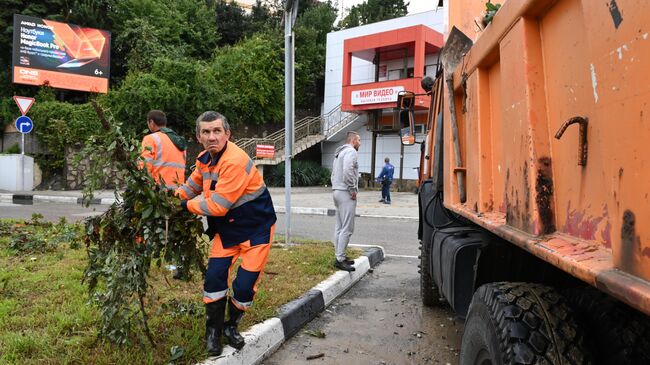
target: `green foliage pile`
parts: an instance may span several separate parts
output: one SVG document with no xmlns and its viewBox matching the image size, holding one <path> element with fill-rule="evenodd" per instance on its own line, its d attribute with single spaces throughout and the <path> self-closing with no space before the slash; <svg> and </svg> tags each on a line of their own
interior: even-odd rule
<svg viewBox="0 0 650 365">
<path fill-rule="evenodd" d="M 153 345 L 153 337 L 149 328 L 145 300 L 150 285 L 147 281 L 152 263 L 160 267 L 163 262 L 172 262 L 190 269 L 194 267 L 204 271 L 204 254 L 199 244 L 203 230 L 202 222 L 196 216 L 180 209 L 180 201 L 173 193 L 157 184 L 145 169 L 139 169 L 137 163 L 140 149 L 138 141 L 131 136 L 123 134 L 120 124 L 111 123 L 97 103 L 92 102 L 105 133 L 101 138 L 92 138 L 82 153 L 93 158 L 90 171 L 86 176 L 86 189 L 83 196 L 88 202 L 92 197 L 92 191 L 102 184 L 104 167 L 111 166 L 117 168 L 124 178 L 126 190 L 117 202 L 101 215 L 87 220 L 85 241 L 88 254 L 88 264 L 84 274 L 84 281 L 88 283 L 90 296 L 100 308 L 101 320 L 99 336 L 120 344 L 130 343 L 134 337 L 142 341 L 144 335 Z"/>
<path fill-rule="evenodd" d="M 43 216 L 39 214 L 33 214 L 31 220 L 24 224 L 15 223 L 4 221 L 0 223 L 0 235 L 6 237 L 11 237 L 8 244 L 8 248 L 16 255 L 27 255 L 52 252 L 58 249 L 60 245 L 73 241 L 80 236 L 81 231 L 79 226 L 68 224 L 64 217 L 56 224 L 49 222 L 43 221 Z M 72 244 L 73 248 L 79 248 L 79 246 Z"/>
<path fill-rule="evenodd" d="M 307 186 L 324 186 L 330 184 L 331 171 L 317 163 L 312 161 L 294 160 L 291 165 L 292 170 L 291 183 L 292 186 L 300 187 Z M 268 186 L 279 187 L 284 187 L 285 166 L 284 162 L 271 167 L 270 171 L 265 172 L 265 181 Z"/>
</svg>

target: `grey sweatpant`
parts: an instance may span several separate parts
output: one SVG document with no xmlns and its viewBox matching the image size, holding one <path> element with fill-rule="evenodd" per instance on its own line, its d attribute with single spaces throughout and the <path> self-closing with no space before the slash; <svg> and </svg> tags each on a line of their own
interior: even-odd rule
<svg viewBox="0 0 650 365">
<path fill-rule="evenodd" d="M 336 210 L 336 222 L 334 238 L 333 242 L 334 244 L 336 259 L 342 262 L 345 258 L 345 252 L 354 229 L 354 224 L 357 201 L 352 199 L 351 199 L 349 191 L 339 190 L 333 190 L 333 197 Z"/>
</svg>

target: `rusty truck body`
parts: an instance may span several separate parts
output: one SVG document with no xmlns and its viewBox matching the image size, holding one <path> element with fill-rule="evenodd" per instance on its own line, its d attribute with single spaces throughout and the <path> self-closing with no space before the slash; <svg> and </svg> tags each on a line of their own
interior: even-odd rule
<svg viewBox="0 0 650 365">
<path fill-rule="evenodd" d="M 461 364 L 567 363 L 650 364 L 649 328 L 650 292 L 650 0 L 506 0 L 486 28 L 479 24 L 486 0 L 449 0 L 449 29 L 455 27 L 472 41 L 453 70 L 443 70 L 423 87 L 432 97 L 426 136 L 402 137 L 403 144 L 421 143 L 420 196 L 421 286 L 423 303 L 436 306 L 442 297 L 466 320 L 461 349 Z M 401 113 L 407 112 L 408 104 L 403 103 Z"/>
</svg>

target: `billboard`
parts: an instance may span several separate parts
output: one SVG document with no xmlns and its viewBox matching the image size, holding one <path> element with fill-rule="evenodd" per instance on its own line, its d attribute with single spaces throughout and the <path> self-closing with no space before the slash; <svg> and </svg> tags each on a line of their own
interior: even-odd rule
<svg viewBox="0 0 650 365">
<path fill-rule="evenodd" d="M 110 32 L 91 28 L 82 28 L 76 25 L 69 24 L 32 17 L 14 14 L 13 51 L 13 83 L 32 85 L 40 85 L 47 84 L 52 87 L 57 88 L 103 93 L 107 93 L 110 73 Z"/>
</svg>

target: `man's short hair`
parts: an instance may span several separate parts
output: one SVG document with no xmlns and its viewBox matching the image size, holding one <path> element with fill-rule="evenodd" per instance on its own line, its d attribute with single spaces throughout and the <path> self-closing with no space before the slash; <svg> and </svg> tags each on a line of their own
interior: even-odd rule
<svg viewBox="0 0 650 365">
<path fill-rule="evenodd" d="M 148 112 L 147 117 L 147 121 L 152 121 L 159 127 L 164 127 L 167 125 L 167 121 L 166 114 L 163 112 L 159 110 L 152 110 Z"/>
<path fill-rule="evenodd" d="M 348 131 L 346 137 L 346 142 L 348 143 L 352 142 L 354 138 L 359 137 L 361 136 L 356 132 L 354 131 Z"/>
<path fill-rule="evenodd" d="M 230 127 L 226 117 L 218 112 L 212 111 L 206 111 L 199 116 L 196 120 L 196 131 L 197 137 L 200 133 L 200 122 L 210 122 L 218 120 L 222 120 L 223 124 L 224 131 L 229 131 Z"/>
<path fill-rule="evenodd" d="M 389 157 L 385 157 L 384 161 L 387 163 L 391 162 L 390 161 Z"/>
</svg>

